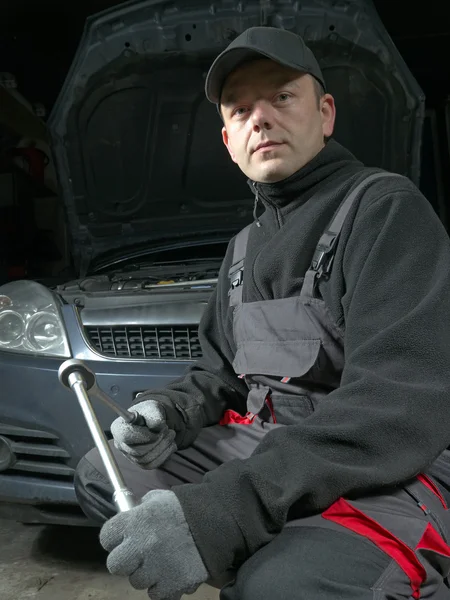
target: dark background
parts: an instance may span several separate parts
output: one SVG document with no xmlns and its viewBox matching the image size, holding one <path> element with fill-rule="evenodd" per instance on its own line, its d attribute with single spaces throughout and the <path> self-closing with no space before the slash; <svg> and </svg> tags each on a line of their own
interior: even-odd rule
<svg viewBox="0 0 450 600">
<path fill-rule="evenodd" d="M 42 102 L 50 112 L 77 47 L 87 16 L 121 3 L 114 0 L 78 0 L 71 2 L 67 0 L 3 0 L 0 4 L 0 71 L 8 71 L 16 76 L 21 93 L 31 102 Z M 388 32 L 427 95 L 429 103 L 434 104 L 450 93 L 450 3 L 446 0 L 430 0 L 414 3 L 407 0 L 376 0 L 375 4 Z"/>
</svg>

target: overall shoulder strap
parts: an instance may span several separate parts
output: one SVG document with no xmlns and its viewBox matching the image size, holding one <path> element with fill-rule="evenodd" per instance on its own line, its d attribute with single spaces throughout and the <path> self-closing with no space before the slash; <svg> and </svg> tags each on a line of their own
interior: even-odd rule
<svg viewBox="0 0 450 600">
<path fill-rule="evenodd" d="M 244 262 L 246 254 L 248 240 L 251 224 L 249 224 L 236 235 L 234 246 L 232 264 L 229 270 L 228 274 L 230 282 L 229 294 L 229 302 L 230 306 L 236 306 L 242 302 L 242 288 L 243 280 Z"/>
<path fill-rule="evenodd" d="M 311 295 L 313 291 L 313 286 L 317 284 L 318 279 L 328 277 L 331 270 L 334 254 L 337 243 L 342 227 L 349 212 L 354 203 L 362 194 L 371 182 L 377 179 L 391 177 L 404 177 L 396 173 L 384 172 L 377 172 L 369 175 L 350 189 L 332 220 L 326 230 L 322 235 L 317 245 L 309 268 L 305 277 L 302 293 L 308 294 L 308 287 Z"/>
</svg>

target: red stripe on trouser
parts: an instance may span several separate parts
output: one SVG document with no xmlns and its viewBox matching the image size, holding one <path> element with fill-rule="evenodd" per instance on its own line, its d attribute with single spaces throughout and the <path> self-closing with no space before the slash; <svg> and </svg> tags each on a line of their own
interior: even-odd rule
<svg viewBox="0 0 450 600">
<path fill-rule="evenodd" d="M 419 474 L 417 477 L 418 480 L 429 489 L 432 493 L 438 497 L 441 503 L 446 510 L 448 508 L 446 503 L 442 495 L 437 487 L 432 480 L 430 480 L 427 476 L 423 474 Z"/>
<path fill-rule="evenodd" d="M 420 598 L 420 588 L 422 584 L 426 579 L 426 571 L 413 550 L 389 531 L 367 515 L 357 509 L 341 498 L 322 513 L 323 518 L 330 520 L 368 539 L 394 560 L 409 578 L 412 591 L 412 597 L 416 600 Z"/>
<path fill-rule="evenodd" d="M 424 549 L 425 550 L 429 550 L 442 555 L 450 558 L 450 547 L 444 540 L 441 536 L 433 527 L 430 523 L 429 523 L 421 539 L 416 546 L 416 550 Z"/>
</svg>

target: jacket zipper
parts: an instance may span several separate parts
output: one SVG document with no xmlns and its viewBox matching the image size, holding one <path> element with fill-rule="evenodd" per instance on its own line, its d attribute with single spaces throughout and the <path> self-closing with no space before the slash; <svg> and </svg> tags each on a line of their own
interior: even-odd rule
<svg viewBox="0 0 450 600">
<path fill-rule="evenodd" d="M 255 182 L 252 182 L 252 186 L 254 191 L 255 196 L 255 200 L 253 212 L 253 216 L 256 223 L 257 227 L 263 227 L 257 216 L 257 207 L 259 200 L 259 193 Z M 257 291 L 261 300 L 265 299 L 257 283 L 257 280 L 255 276 L 255 269 L 256 261 L 264 248 L 260 248 L 254 259 L 252 266 L 252 275 L 254 284 Z M 278 209 L 274 206 L 273 208 L 275 213 L 276 221 L 280 230 L 281 228 L 281 221 Z M 269 203 L 271 207 L 273 206 Z"/>
</svg>

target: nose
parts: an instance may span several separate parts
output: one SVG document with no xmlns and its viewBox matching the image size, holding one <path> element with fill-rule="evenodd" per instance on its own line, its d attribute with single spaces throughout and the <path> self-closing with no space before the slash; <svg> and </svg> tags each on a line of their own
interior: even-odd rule
<svg viewBox="0 0 450 600">
<path fill-rule="evenodd" d="M 255 103 L 253 107 L 251 118 L 252 127 L 255 132 L 258 132 L 262 130 L 268 130 L 272 128 L 273 124 L 273 108 L 270 103 L 262 100 Z"/>
</svg>

